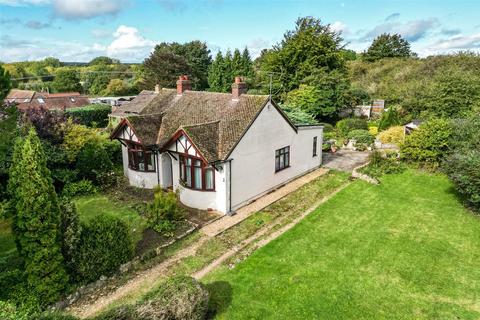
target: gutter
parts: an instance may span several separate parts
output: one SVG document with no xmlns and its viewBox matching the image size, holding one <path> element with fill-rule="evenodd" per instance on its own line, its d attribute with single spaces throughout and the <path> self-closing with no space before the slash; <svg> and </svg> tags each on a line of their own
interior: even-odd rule
<svg viewBox="0 0 480 320">
<path fill-rule="evenodd" d="M 235 214 L 234 210 L 233 212 L 232 209 L 232 184 L 231 180 L 232 172 L 232 163 L 233 159 L 228 159 L 225 161 L 229 163 L 228 167 L 229 167 L 228 181 L 229 187 L 228 185 L 229 190 L 228 203 L 228 210 L 227 215 L 231 216 Z"/>
</svg>

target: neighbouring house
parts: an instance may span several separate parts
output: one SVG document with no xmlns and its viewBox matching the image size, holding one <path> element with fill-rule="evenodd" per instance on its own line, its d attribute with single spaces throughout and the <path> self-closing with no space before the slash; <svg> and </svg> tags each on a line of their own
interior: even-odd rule
<svg viewBox="0 0 480 320">
<path fill-rule="evenodd" d="M 65 109 L 84 106 L 90 104 L 88 97 L 84 96 L 77 92 L 63 93 L 56 93 L 52 94 L 45 92 L 39 92 L 27 90 L 12 89 L 6 97 L 5 101 L 10 104 L 14 104 L 14 102 L 21 111 L 30 108 L 36 108 L 43 107 L 50 110 L 57 109 Z"/>
<path fill-rule="evenodd" d="M 157 87 L 155 91 L 144 92 L 132 101 L 116 109 L 112 115 L 123 118 L 112 133 L 110 138 L 121 140 L 122 146 L 124 173 L 131 185 L 144 188 L 152 188 L 158 185 L 167 189 L 178 190 L 181 202 L 188 206 L 204 210 L 214 210 L 228 214 L 289 181 L 319 167 L 322 162 L 323 127 L 316 125 L 295 126 L 277 105 L 266 95 L 248 95 L 246 85 L 238 76 L 232 86 L 232 93 L 221 93 L 193 91 L 188 77 L 183 76 L 178 79 L 176 89 L 161 89 Z"/>
<path fill-rule="evenodd" d="M 353 114 L 358 117 L 365 117 L 369 118 L 374 117 L 379 117 L 385 110 L 386 112 L 385 105 L 385 101 L 383 100 L 375 100 L 369 105 L 361 105 L 355 106 L 353 110 Z"/>
</svg>

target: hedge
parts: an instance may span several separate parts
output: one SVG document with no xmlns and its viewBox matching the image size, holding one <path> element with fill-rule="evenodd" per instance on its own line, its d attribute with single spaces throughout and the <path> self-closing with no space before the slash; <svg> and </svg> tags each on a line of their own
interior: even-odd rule
<svg viewBox="0 0 480 320">
<path fill-rule="evenodd" d="M 82 107 L 66 109 L 65 113 L 70 117 L 71 117 L 79 123 L 85 125 L 93 127 L 106 127 L 108 124 L 108 116 L 111 112 L 111 106 L 103 104 L 93 104 Z"/>
<path fill-rule="evenodd" d="M 82 223 L 82 229 L 76 253 L 76 271 L 77 281 L 82 282 L 86 282 L 95 281 L 103 275 L 109 275 L 116 271 L 119 266 L 132 258 L 134 250 L 134 244 L 127 224 L 123 221 L 116 217 L 105 215 L 101 215 L 95 217 L 86 223 Z"/>
<path fill-rule="evenodd" d="M 338 121 L 336 125 L 336 128 L 339 134 L 343 137 L 347 137 L 349 132 L 356 129 L 361 130 L 368 130 L 368 126 L 367 122 L 363 119 L 355 118 L 349 118 Z"/>
</svg>

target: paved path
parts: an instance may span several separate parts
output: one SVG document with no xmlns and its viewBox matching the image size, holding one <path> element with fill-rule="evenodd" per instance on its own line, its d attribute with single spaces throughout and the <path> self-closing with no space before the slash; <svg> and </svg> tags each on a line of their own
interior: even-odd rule
<svg viewBox="0 0 480 320">
<path fill-rule="evenodd" d="M 369 152 L 365 152 L 346 150 L 340 150 L 335 153 L 323 153 L 323 163 L 324 167 L 348 172 L 352 172 L 354 168 L 366 163 L 368 160 Z"/>
<path fill-rule="evenodd" d="M 207 235 L 213 237 L 219 234 L 244 220 L 254 213 L 262 209 L 284 197 L 309 182 L 328 172 L 328 169 L 323 168 L 319 168 L 290 182 L 267 194 L 261 197 L 255 201 L 237 210 L 235 215 L 231 216 L 224 216 L 205 226 L 200 230 Z"/>
</svg>

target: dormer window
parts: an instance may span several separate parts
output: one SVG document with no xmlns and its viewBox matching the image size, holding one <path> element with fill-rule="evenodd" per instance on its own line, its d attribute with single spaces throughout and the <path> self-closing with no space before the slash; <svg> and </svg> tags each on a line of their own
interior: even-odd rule
<svg viewBox="0 0 480 320">
<path fill-rule="evenodd" d="M 136 144 L 132 143 L 128 143 L 127 147 L 128 151 L 128 158 L 129 168 L 136 171 L 155 172 L 155 155 L 152 150 L 146 148 L 141 145 Z"/>
</svg>

